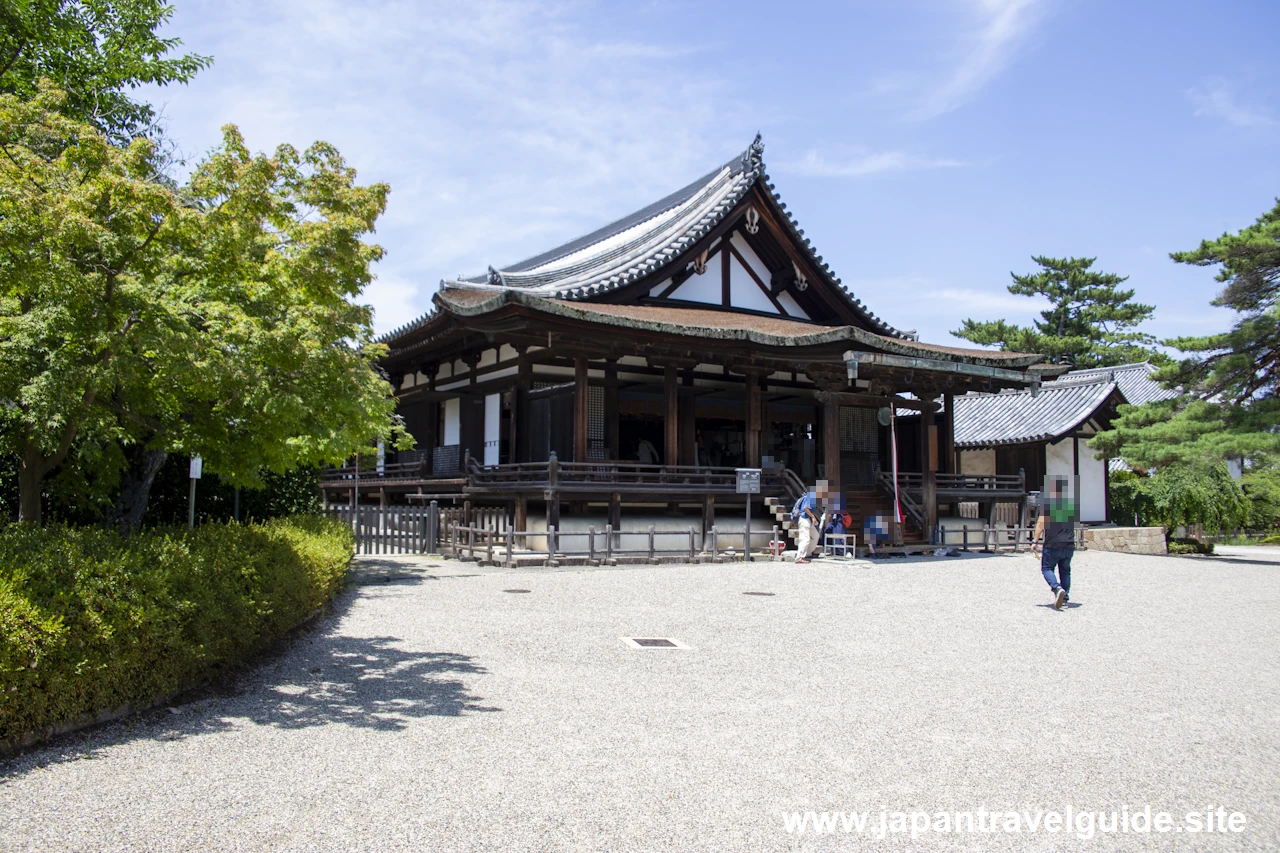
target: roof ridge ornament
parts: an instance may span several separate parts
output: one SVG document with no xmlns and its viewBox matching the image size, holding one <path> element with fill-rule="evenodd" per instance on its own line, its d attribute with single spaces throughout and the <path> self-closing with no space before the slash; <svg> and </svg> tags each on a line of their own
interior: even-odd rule
<svg viewBox="0 0 1280 853">
<path fill-rule="evenodd" d="M 505 281 L 501 272 L 500 272 L 491 265 L 488 268 L 487 279 L 489 284 L 505 286 Z"/>
<path fill-rule="evenodd" d="M 757 133 L 753 141 L 744 154 L 743 159 L 743 166 L 745 171 L 760 172 L 763 170 L 763 154 L 764 146 L 760 132 Z"/>
</svg>

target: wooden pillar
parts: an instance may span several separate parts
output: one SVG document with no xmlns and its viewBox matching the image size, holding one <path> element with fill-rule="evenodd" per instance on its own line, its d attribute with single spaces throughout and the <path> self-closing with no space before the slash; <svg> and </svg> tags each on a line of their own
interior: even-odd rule
<svg viewBox="0 0 1280 853">
<path fill-rule="evenodd" d="M 696 398 L 692 395 L 693 379 L 693 367 L 684 370 L 681 380 L 686 391 L 679 403 L 679 448 L 680 452 L 678 463 L 684 465 L 694 465 L 696 461 Z"/>
<path fill-rule="evenodd" d="M 514 525 L 514 529 L 518 531 L 524 531 L 528 530 L 528 515 L 527 498 L 523 495 L 517 495 L 515 499 Z"/>
<path fill-rule="evenodd" d="M 672 365 L 665 365 L 664 370 L 664 446 L 663 464 L 668 465 L 677 464 L 679 439 L 678 420 L 678 395 L 676 367 Z"/>
<path fill-rule="evenodd" d="M 514 408 L 512 414 L 512 429 L 514 433 L 511 448 L 511 462 L 526 462 L 531 460 L 531 450 L 529 446 L 530 426 L 528 421 L 530 409 L 528 401 L 528 397 L 532 382 L 532 363 L 528 360 L 527 347 L 517 347 L 518 359 L 517 375 L 514 396 Z"/>
<path fill-rule="evenodd" d="M 939 462 L 939 470 L 949 473 L 958 473 L 958 469 L 955 464 L 954 431 L 955 422 L 954 417 L 954 394 L 948 392 L 942 396 L 945 410 L 943 423 L 940 431 Z"/>
<path fill-rule="evenodd" d="M 605 372 L 606 385 L 605 390 L 605 437 L 608 458 L 612 460 L 620 460 L 620 430 L 618 408 L 618 399 L 619 395 L 617 361 L 612 359 L 606 363 Z"/>
<path fill-rule="evenodd" d="M 840 458 L 839 403 L 832 399 L 827 399 L 822 406 L 822 413 L 823 461 L 825 473 L 825 479 L 833 492 L 840 491 Z"/>
<path fill-rule="evenodd" d="M 1080 472 L 1080 460 L 1079 437 L 1078 435 L 1072 435 L 1073 447 L 1073 474 L 1078 477 Z M 1077 502 L 1079 501 L 1079 496 L 1076 496 Z"/>
<path fill-rule="evenodd" d="M 621 493 L 611 493 L 608 511 L 608 522 L 613 528 L 615 532 L 621 529 Z"/>
<path fill-rule="evenodd" d="M 746 374 L 746 467 L 757 468 L 761 466 L 761 439 L 762 421 L 760 376 L 753 372 Z"/>
<path fill-rule="evenodd" d="M 925 404 L 921 412 L 921 440 L 920 444 L 923 486 L 922 505 L 924 516 L 924 536 L 927 542 L 933 543 L 933 532 L 937 524 L 937 511 L 936 470 L 937 466 L 932 459 L 932 446 L 931 435 L 934 426 L 935 416 L 932 396 L 921 400 Z"/>
<path fill-rule="evenodd" d="M 588 461 L 588 406 L 589 400 L 588 367 L 587 358 L 575 358 L 574 423 L 574 461 L 581 463 Z"/>
</svg>

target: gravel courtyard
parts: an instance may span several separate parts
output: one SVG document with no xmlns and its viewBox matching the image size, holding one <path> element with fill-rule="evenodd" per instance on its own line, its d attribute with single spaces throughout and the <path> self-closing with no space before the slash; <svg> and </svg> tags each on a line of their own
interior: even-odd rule
<svg viewBox="0 0 1280 853">
<path fill-rule="evenodd" d="M 1260 850 L 1280 848 L 1280 549 L 1240 548 L 1214 559 L 1078 554 L 1072 608 L 1054 612 L 1036 566 L 1027 555 L 796 565 L 779 563 L 505 571 L 406 558 L 363 558 L 334 611 L 231 687 L 56 742 L 5 762 L 0 777 L 0 850 L 786 850 Z M 881 812 L 1072 809 L 1186 812 L 1220 807 L 1247 816 L 1243 833 L 1036 833 L 877 833 Z M 866 834 L 788 832 L 783 814 L 808 811 L 872 812 Z M 623 636 L 673 638 L 689 648 L 630 649 Z"/>
</svg>

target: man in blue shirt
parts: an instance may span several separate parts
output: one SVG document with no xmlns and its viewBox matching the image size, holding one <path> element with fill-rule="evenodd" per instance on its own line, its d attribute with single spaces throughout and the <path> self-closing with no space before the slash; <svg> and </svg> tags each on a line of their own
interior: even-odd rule
<svg viewBox="0 0 1280 853">
<path fill-rule="evenodd" d="M 826 480 L 818 480 L 814 490 L 807 492 L 798 502 L 796 507 L 798 528 L 797 535 L 797 552 L 796 563 L 807 563 L 809 556 L 816 547 L 819 540 L 821 503 L 825 500 L 828 494 L 828 485 Z"/>
</svg>

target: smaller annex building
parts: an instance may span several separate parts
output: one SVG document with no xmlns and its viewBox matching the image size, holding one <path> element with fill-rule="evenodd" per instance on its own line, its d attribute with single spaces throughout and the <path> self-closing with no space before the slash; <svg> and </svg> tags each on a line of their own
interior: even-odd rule
<svg viewBox="0 0 1280 853">
<path fill-rule="evenodd" d="M 1098 459 L 1086 442 L 1096 434 L 1108 428 L 1119 404 L 1141 405 L 1151 401 L 1171 398 L 1179 394 L 1150 379 L 1156 368 L 1148 362 L 1111 367 L 1076 370 L 1043 384 L 1037 392 L 1021 389 L 989 393 L 972 393 L 954 398 L 956 469 L 964 474 L 991 475 L 1024 473 L 1029 489 L 1037 490 L 1047 474 L 1063 474 L 1079 476 L 1082 523 L 1109 522 L 1109 483 L 1112 460 Z"/>
</svg>

